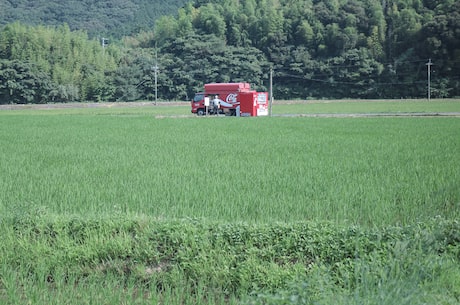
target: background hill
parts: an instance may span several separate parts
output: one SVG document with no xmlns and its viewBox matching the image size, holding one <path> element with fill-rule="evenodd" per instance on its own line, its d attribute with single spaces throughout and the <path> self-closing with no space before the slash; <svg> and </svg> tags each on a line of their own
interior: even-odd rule
<svg viewBox="0 0 460 305">
<path fill-rule="evenodd" d="M 22 103 L 56 101 L 128 101 L 153 98 L 156 89 L 161 100 L 189 100 L 196 91 L 201 90 L 204 83 L 238 81 L 250 82 L 256 90 L 267 90 L 270 69 L 274 71 L 274 95 L 276 99 L 340 98 L 425 98 L 428 91 L 428 70 L 430 74 L 430 93 L 432 98 L 459 97 L 460 90 L 460 2 L 455 0 L 230 0 L 161 1 L 151 2 L 146 0 L 82 1 L 17 1 L 0 2 L 0 19 L 5 24 L 0 29 L 0 77 L 9 81 L 0 83 L 0 103 Z M 101 37 L 110 37 L 110 45 L 101 46 Z M 155 87 L 154 76 L 158 76 L 158 88 Z"/>
<path fill-rule="evenodd" d="M 169 15 L 176 15 L 177 9 L 185 4 L 188 0 L 85 0 L 81 1 L 69 0 L 2 0 L 0 3 L 0 26 L 17 21 L 32 25 L 61 25 L 66 22 L 72 30 L 86 30 L 90 36 L 108 36 L 120 38 L 124 35 L 129 35 L 140 30 L 152 30 L 155 22 L 160 16 Z"/>
</svg>

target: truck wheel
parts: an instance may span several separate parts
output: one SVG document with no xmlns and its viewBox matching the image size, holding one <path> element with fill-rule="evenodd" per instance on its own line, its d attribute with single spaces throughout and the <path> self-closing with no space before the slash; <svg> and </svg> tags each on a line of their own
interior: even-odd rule
<svg viewBox="0 0 460 305">
<path fill-rule="evenodd" d="M 197 112 L 198 117 L 199 116 L 203 116 L 205 114 L 205 110 L 203 109 L 198 109 Z"/>
</svg>

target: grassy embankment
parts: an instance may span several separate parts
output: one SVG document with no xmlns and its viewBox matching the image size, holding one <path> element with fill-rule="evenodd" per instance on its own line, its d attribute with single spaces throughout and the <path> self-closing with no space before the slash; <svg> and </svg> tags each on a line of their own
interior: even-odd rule
<svg viewBox="0 0 460 305">
<path fill-rule="evenodd" d="M 457 220 L 460 213 L 460 120 L 456 118 L 270 118 L 154 119 L 154 115 L 165 116 L 179 114 L 183 106 L 161 108 L 146 106 L 141 108 L 16 110 L 0 111 L 0 184 L 0 229 L 2 233 L 0 299 L 5 304 L 85 304 L 92 303 L 205 304 L 228 303 L 259 304 L 364 304 L 456 304 L 460 298 L 460 226 Z M 413 112 L 457 112 L 460 103 L 450 102 L 433 110 L 431 104 L 418 103 Z M 359 103 L 363 113 L 376 112 L 374 102 Z M 317 107 L 342 107 L 353 102 L 340 102 Z M 282 105 L 305 114 L 296 107 L 308 107 L 312 104 Z"/>
</svg>

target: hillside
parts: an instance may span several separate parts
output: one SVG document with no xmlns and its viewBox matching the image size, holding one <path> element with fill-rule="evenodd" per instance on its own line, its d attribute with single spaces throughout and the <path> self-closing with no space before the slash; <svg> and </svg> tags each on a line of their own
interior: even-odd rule
<svg viewBox="0 0 460 305">
<path fill-rule="evenodd" d="M 458 74 L 460 67 L 460 2 L 452 0 L 343 0 L 304 0 L 300 1 L 286 0 L 197 0 L 194 7 L 187 6 L 180 11 L 174 23 L 166 18 L 156 25 L 157 38 L 164 51 L 180 59 L 168 66 L 168 70 L 185 69 L 188 75 L 193 75 L 191 84 L 197 79 L 203 82 L 213 78 L 223 82 L 233 79 L 244 79 L 256 84 L 268 86 L 266 72 L 273 66 L 276 86 L 274 96 L 282 100 L 287 97 L 380 98 L 427 97 L 427 64 L 430 58 L 432 64 L 431 92 L 438 97 L 460 96 L 460 80 Z M 242 64 L 249 57 L 253 58 Z"/>
<path fill-rule="evenodd" d="M 153 99 L 157 88 L 160 100 L 187 100 L 207 82 L 249 82 L 255 90 L 268 90 L 270 72 L 273 68 L 274 99 L 357 98 L 363 99 L 414 98 L 426 98 L 429 91 L 432 98 L 460 97 L 460 2 L 453 0 L 301 0 L 232 0 L 158 1 L 151 3 L 145 0 L 88 1 L 21 1 L 17 0 L 0 4 L 0 20 L 7 25 L 0 27 L 0 77 L 8 78 L 9 82 L 0 83 L 0 103 L 45 103 L 51 101 L 73 102 L 78 101 L 128 101 Z M 111 42 L 106 49 L 96 38 L 108 37 Z M 155 87 L 153 66 L 158 67 L 158 88 Z"/>
<path fill-rule="evenodd" d="M 177 9 L 185 4 L 187 0 L 96 0 L 75 1 L 73 0 L 9 0 L 11 1 L 0 1 L 0 26 L 17 21 L 31 25 L 60 25 L 66 22 L 72 30 L 86 30 L 90 36 L 95 37 L 102 35 L 114 37 L 118 37 L 131 34 L 140 30 L 151 30 L 155 22 L 160 16 L 167 15 L 176 15 Z"/>
</svg>

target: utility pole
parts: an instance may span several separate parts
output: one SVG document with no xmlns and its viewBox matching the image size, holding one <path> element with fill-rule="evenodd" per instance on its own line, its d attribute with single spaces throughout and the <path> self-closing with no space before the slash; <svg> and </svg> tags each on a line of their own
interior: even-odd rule
<svg viewBox="0 0 460 305">
<path fill-rule="evenodd" d="M 273 96 L 273 67 L 270 67 L 270 81 L 269 88 L 269 114 L 270 118 L 272 116 L 272 112 Z"/>
<path fill-rule="evenodd" d="M 430 101 L 431 97 L 431 66 L 433 65 L 430 58 L 428 62 L 427 64 L 426 62 L 427 68 L 427 93 L 428 101 Z"/>
<path fill-rule="evenodd" d="M 106 38 L 102 37 L 101 40 L 102 49 L 103 53 L 103 56 L 105 56 L 105 49 L 107 46 L 109 42 L 110 41 Z"/>
<path fill-rule="evenodd" d="M 155 49 L 155 65 L 151 67 L 154 72 L 154 76 L 155 88 L 155 105 L 157 105 L 158 95 L 158 85 L 157 81 L 158 75 L 158 68 L 159 70 L 158 64 L 157 49 Z"/>
<path fill-rule="evenodd" d="M 105 51 L 105 47 L 106 47 L 108 43 L 108 39 L 107 39 L 103 37 L 102 36 L 101 43 L 103 49 L 103 53 Z"/>
</svg>

